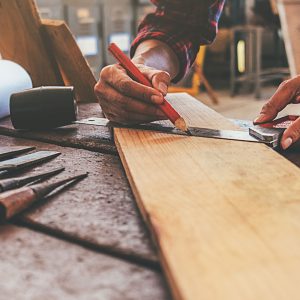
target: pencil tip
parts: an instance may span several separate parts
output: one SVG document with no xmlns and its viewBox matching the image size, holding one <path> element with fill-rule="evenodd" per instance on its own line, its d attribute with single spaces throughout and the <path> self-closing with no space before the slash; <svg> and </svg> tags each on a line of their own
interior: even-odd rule
<svg viewBox="0 0 300 300">
<path fill-rule="evenodd" d="M 189 131 L 185 121 L 181 116 L 180 118 L 178 118 L 175 122 L 175 124 L 176 128 L 180 129 L 180 130 L 185 132 L 188 133 L 188 131 Z"/>
</svg>

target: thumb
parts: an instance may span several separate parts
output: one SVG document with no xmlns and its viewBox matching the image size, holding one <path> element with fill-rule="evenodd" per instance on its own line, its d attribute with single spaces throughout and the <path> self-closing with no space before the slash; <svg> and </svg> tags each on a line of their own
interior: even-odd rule
<svg viewBox="0 0 300 300">
<path fill-rule="evenodd" d="M 148 67 L 140 67 L 140 69 L 145 76 L 151 81 L 153 87 L 157 90 L 161 92 L 164 96 L 167 94 L 171 79 L 169 73 L 167 72 Z"/>
<path fill-rule="evenodd" d="M 281 141 L 281 145 L 284 150 L 288 148 L 300 138 L 300 118 L 299 118 L 291 124 L 284 132 Z"/>
<path fill-rule="evenodd" d="M 158 90 L 165 96 L 168 92 L 168 88 L 170 84 L 171 79 L 169 73 L 162 71 L 158 71 L 152 78 L 152 84 L 154 88 Z"/>
</svg>

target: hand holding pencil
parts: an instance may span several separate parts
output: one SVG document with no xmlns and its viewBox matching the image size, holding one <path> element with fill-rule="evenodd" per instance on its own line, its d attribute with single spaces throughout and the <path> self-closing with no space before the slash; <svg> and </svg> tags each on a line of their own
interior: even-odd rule
<svg viewBox="0 0 300 300">
<path fill-rule="evenodd" d="M 174 125 L 182 130 L 186 131 L 187 127 L 183 119 L 164 98 L 167 91 L 170 80 L 170 75 L 166 72 L 157 70 L 141 65 L 134 65 L 130 59 L 126 57 L 116 45 L 112 44 L 109 48 L 110 51 L 115 57 L 120 64 L 109 66 L 103 69 L 100 75 L 100 79 L 95 88 L 95 92 L 98 98 L 103 111 L 108 119 L 115 122 L 130 124 L 151 122 L 156 120 L 169 119 Z"/>
</svg>

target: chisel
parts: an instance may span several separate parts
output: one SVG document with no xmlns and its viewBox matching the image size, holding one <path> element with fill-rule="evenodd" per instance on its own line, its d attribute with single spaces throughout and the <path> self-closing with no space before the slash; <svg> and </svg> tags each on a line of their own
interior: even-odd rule
<svg viewBox="0 0 300 300">
<path fill-rule="evenodd" d="M 0 221 L 2 222 L 12 217 L 27 208 L 35 202 L 52 193 L 58 188 L 63 186 L 69 183 L 78 181 L 86 177 L 89 173 L 86 173 L 71 177 L 51 183 L 42 183 L 9 191 L 0 194 Z"/>
<path fill-rule="evenodd" d="M 0 162 L 0 172 L 3 171 L 13 171 L 17 170 L 36 164 L 43 162 L 52 158 L 56 157 L 61 154 L 60 153 L 55 151 L 39 151 L 19 157 L 7 160 Z"/>
<path fill-rule="evenodd" d="M 48 178 L 61 172 L 65 169 L 64 167 L 60 167 L 47 172 L 40 173 L 35 175 L 18 177 L 0 180 L 0 193 L 10 190 L 14 189 L 19 188 L 33 182 L 40 181 Z"/>
<path fill-rule="evenodd" d="M 29 152 L 35 149 L 35 147 L 27 146 L 9 146 L 5 147 L 0 147 L 0 160 L 7 159 L 15 156 L 21 154 Z"/>
</svg>

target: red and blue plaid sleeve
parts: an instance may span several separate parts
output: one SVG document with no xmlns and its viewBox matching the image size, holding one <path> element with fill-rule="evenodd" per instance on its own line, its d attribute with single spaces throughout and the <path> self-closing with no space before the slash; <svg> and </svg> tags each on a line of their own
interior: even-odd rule
<svg viewBox="0 0 300 300">
<path fill-rule="evenodd" d="M 131 56 L 133 56 L 138 45 L 143 41 L 151 39 L 159 40 L 168 44 L 173 50 L 179 59 L 180 65 L 180 70 L 177 76 L 172 80 L 175 82 L 179 81 L 187 72 L 193 63 L 199 50 L 200 45 L 205 45 L 211 43 L 214 39 L 217 33 L 218 23 L 223 7 L 225 0 L 151 0 L 157 7 L 155 12 L 147 15 L 140 25 L 138 34 L 132 44 L 131 51 Z"/>
</svg>

